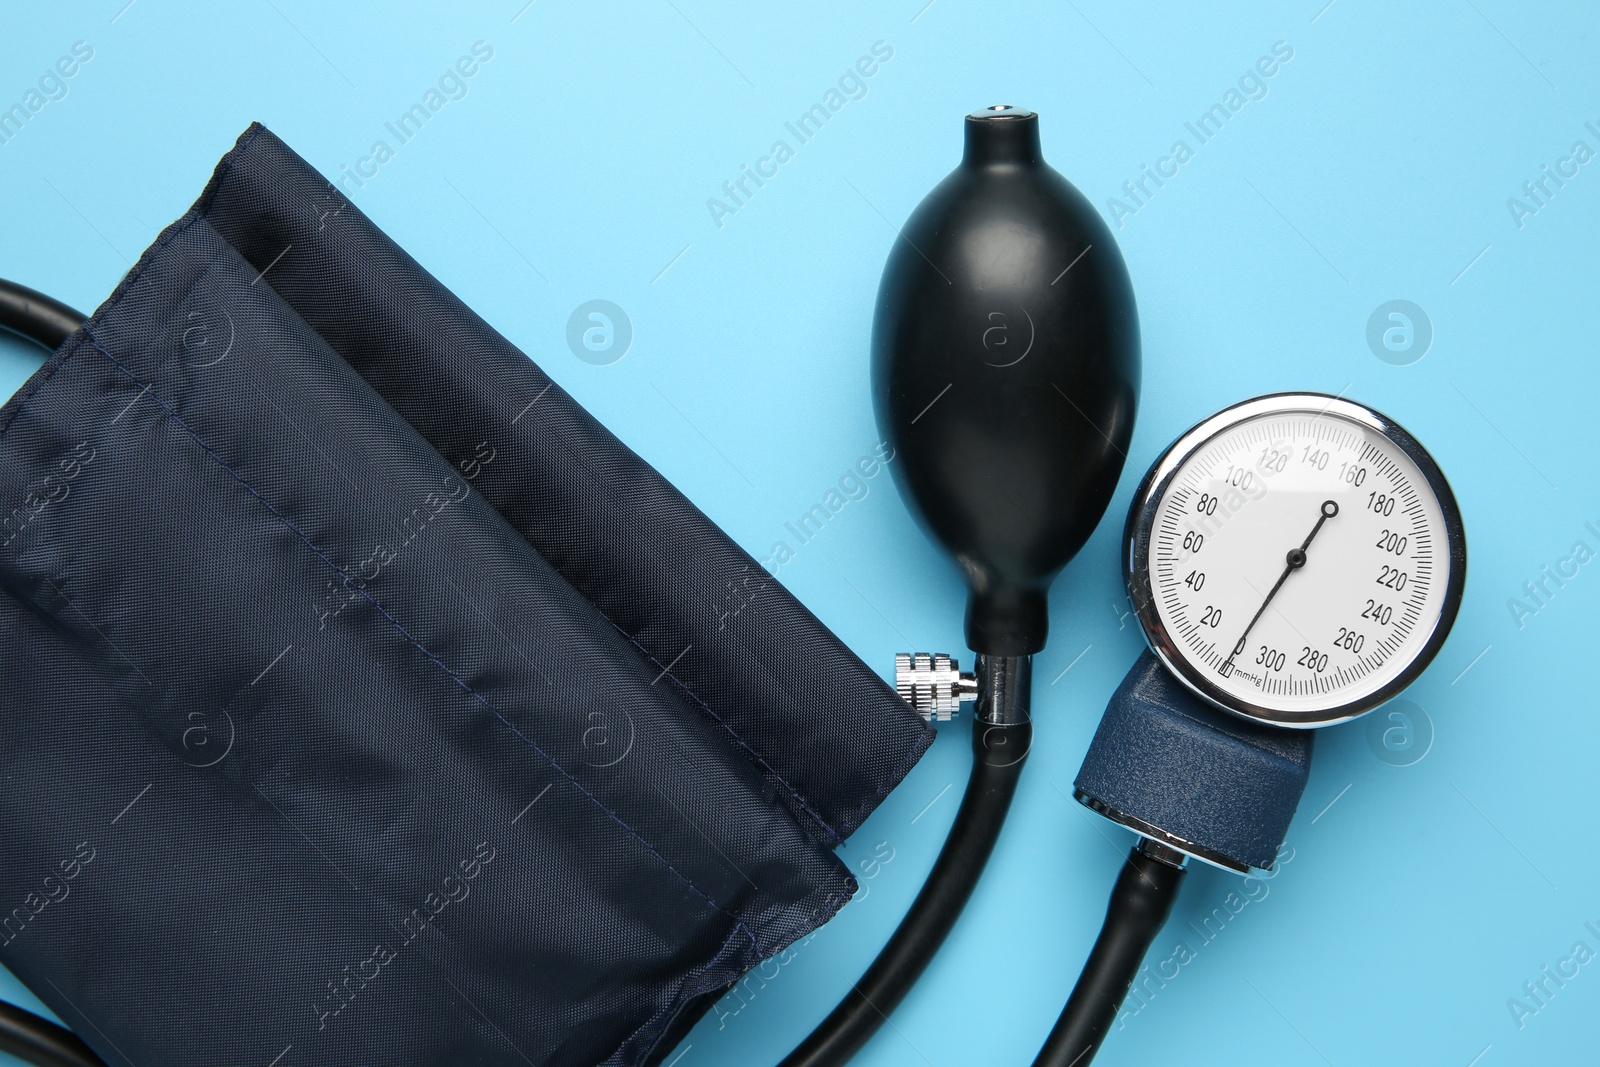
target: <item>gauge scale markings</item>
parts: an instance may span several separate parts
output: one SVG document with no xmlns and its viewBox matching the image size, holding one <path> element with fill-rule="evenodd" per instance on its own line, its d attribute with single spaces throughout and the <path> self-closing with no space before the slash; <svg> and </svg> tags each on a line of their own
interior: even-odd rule
<svg viewBox="0 0 1600 1067">
<path fill-rule="evenodd" d="M 1451 583 L 1451 554 L 1459 545 L 1459 528 L 1450 529 L 1433 484 L 1408 451 L 1415 443 L 1383 434 L 1381 417 L 1334 397 L 1310 410 L 1261 411 L 1195 440 L 1182 456 L 1177 445 L 1154 468 L 1141 506 L 1147 513 L 1145 559 L 1129 562 L 1154 584 L 1140 617 L 1154 646 L 1207 699 L 1255 717 L 1318 715 L 1365 701 L 1394 683 L 1430 642 L 1448 594 L 1459 596 L 1459 581 Z M 1171 469 L 1157 485 L 1156 475 L 1170 460 Z M 1159 641 L 1152 628 L 1171 634 Z"/>
</svg>

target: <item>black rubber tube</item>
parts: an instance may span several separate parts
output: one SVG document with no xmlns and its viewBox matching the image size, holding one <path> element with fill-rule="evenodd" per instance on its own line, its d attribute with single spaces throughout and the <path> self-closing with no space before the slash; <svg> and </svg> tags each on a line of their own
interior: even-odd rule
<svg viewBox="0 0 1600 1067">
<path fill-rule="evenodd" d="M 1105 923 L 1075 988 L 1033 1067 L 1088 1067 L 1111 1028 L 1149 948 L 1169 916 L 1185 873 L 1182 869 L 1149 857 L 1136 846 L 1126 861 L 1111 894 Z"/>
<path fill-rule="evenodd" d="M 107 1067 L 101 1060 L 69 1030 L 9 1003 L 0 1002 L 0 1053 L 8 1054 L 37 1067 Z"/>
<path fill-rule="evenodd" d="M 974 764 L 955 822 L 922 890 L 882 951 L 848 995 L 795 1051 L 783 1060 L 780 1067 L 841 1067 L 871 1038 L 908 993 L 953 928 L 976 885 L 991 854 L 1010 807 L 1032 738 L 1029 721 L 997 726 L 974 719 Z"/>
<path fill-rule="evenodd" d="M 0 327 L 53 351 L 84 323 L 85 316 L 59 301 L 14 282 L 0 279 Z"/>
</svg>

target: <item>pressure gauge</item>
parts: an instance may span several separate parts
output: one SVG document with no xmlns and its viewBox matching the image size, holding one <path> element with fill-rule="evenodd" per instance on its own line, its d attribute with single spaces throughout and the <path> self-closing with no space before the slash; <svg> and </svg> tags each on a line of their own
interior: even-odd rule
<svg viewBox="0 0 1600 1067">
<path fill-rule="evenodd" d="M 1125 537 L 1127 587 L 1151 648 L 1171 672 L 1198 695 L 1236 715 L 1284 727 L 1320 727 L 1356 717 L 1394 696 L 1425 668 L 1441 646 L 1457 614 L 1465 576 L 1465 544 L 1459 513 L 1449 486 L 1431 457 L 1406 431 L 1375 410 L 1322 394 L 1281 394 L 1256 398 L 1222 411 L 1185 433 L 1156 462 L 1136 494 Z"/>
</svg>

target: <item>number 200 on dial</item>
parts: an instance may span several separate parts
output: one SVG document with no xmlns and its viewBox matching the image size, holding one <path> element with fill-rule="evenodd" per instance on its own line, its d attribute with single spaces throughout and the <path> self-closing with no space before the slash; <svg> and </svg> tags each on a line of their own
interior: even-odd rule
<svg viewBox="0 0 1600 1067">
<path fill-rule="evenodd" d="M 1320 726 L 1358 716 L 1400 690 L 1432 660 L 1459 607 L 1465 567 L 1464 537 L 1454 497 L 1433 460 L 1408 433 L 1377 412 L 1352 402 L 1316 394 L 1287 394 L 1249 400 L 1202 423 L 1176 442 L 1152 469 L 1136 497 L 1128 531 L 1127 562 L 1130 593 L 1153 650 L 1190 688 L 1229 711 L 1281 726 Z"/>
</svg>

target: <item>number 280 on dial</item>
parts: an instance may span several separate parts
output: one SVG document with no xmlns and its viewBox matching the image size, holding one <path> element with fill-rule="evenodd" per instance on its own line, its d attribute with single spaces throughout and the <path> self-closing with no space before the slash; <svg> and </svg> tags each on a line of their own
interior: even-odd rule
<svg viewBox="0 0 1600 1067">
<path fill-rule="evenodd" d="M 1465 570 L 1465 549 L 1459 513 L 1448 484 L 1430 456 L 1408 433 L 1381 414 L 1349 401 L 1317 394 L 1285 394 L 1254 399 L 1223 411 L 1185 434 L 1157 461 L 1137 494 L 1129 524 L 1125 557 L 1130 594 L 1152 649 L 1187 686 L 1228 711 L 1276 725 L 1314 727 L 1354 718 L 1397 693 L 1431 661 L 1458 610 Z"/>
</svg>

